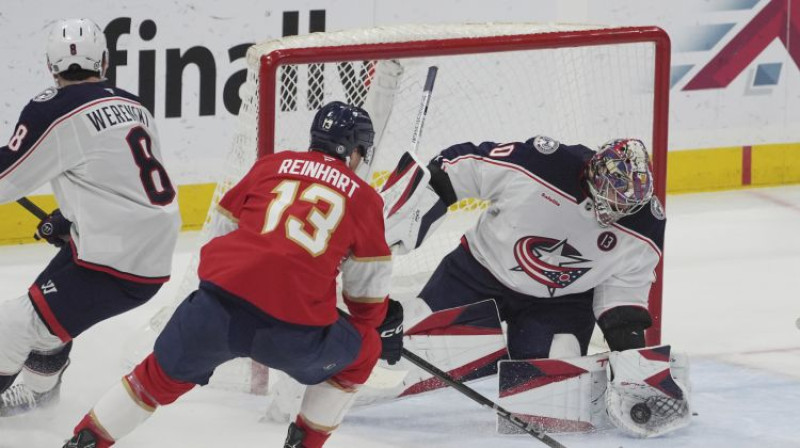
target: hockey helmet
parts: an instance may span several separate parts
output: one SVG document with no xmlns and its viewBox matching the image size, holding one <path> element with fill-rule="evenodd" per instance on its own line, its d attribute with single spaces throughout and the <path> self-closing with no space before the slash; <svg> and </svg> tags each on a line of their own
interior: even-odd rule
<svg viewBox="0 0 800 448">
<path fill-rule="evenodd" d="M 625 216 L 633 215 L 651 200 L 653 193 L 653 177 L 648 154 L 643 142 L 637 139 L 615 139 L 604 144 L 596 154 L 589 161 L 587 175 L 588 187 L 593 197 L 596 217 L 601 226 L 607 226 Z"/>
<path fill-rule="evenodd" d="M 49 37 L 46 52 L 48 66 L 52 74 L 59 74 L 66 71 L 80 69 L 99 73 L 103 78 L 108 55 L 105 35 L 98 25 L 89 19 L 68 19 L 59 21 L 53 28 Z"/>
<path fill-rule="evenodd" d="M 368 113 L 363 109 L 355 106 L 351 106 L 339 101 L 333 101 L 323 106 L 316 114 L 311 125 L 310 136 L 310 149 L 320 151 L 345 161 L 350 157 L 353 151 L 357 151 L 362 157 L 362 162 L 368 165 L 372 162 L 374 133 L 372 122 Z"/>
</svg>

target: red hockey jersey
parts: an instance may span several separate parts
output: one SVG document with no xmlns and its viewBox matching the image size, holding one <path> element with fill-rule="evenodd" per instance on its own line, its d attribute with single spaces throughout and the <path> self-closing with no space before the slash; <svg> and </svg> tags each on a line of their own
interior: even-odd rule
<svg viewBox="0 0 800 448">
<path fill-rule="evenodd" d="M 384 318 L 391 271 L 391 252 L 385 240 L 381 198 L 378 193 L 350 170 L 344 162 L 319 152 L 295 152 L 287 151 L 263 157 L 256 162 L 248 174 L 223 197 L 219 204 L 221 211 L 238 223 L 238 230 L 213 239 L 203 247 L 198 272 L 200 278 L 252 304 L 273 317 L 295 324 L 321 326 L 332 324 L 338 317 L 336 306 L 336 277 L 342 272 L 342 290 L 353 317 L 377 327 Z"/>
</svg>

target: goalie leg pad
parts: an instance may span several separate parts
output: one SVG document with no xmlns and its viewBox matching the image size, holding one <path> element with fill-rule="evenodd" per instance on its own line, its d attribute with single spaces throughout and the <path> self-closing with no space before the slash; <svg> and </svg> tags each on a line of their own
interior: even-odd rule
<svg viewBox="0 0 800 448">
<path fill-rule="evenodd" d="M 508 360 L 499 362 L 499 404 L 513 413 L 521 420 L 538 424 L 547 432 L 555 433 L 576 432 L 587 432 L 608 429 L 613 427 L 606 414 L 603 396 L 607 387 L 605 365 L 609 353 L 601 353 L 592 356 L 558 359 Z M 497 423 L 498 433 L 520 433 L 519 429 L 509 424 L 504 419 L 498 419 Z"/>
<path fill-rule="evenodd" d="M 670 432 L 688 425 L 691 417 L 688 388 L 673 376 L 670 367 L 670 345 L 610 353 L 607 369 L 609 380 L 606 400 L 608 416 L 614 425 L 628 434 L 639 437 L 652 437 Z"/>
<path fill-rule="evenodd" d="M 611 351 L 589 356 L 559 359 L 508 360 L 499 362 L 499 404 L 513 413 L 522 420 L 537 423 L 547 432 L 585 432 L 615 428 L 609 416 L 616 411 L 613 407 L 607 411 L 607 367 Z M 689 367 L 688 356 L 682 353 L 671 352 L 669 356 L 668 366 L 675 382 L 679 383 L 688 394 L 688 377 Z M 498 431 L 502 433 L 517 433 L 519 429 L 498 418 Z"/>
<path fill-rule="evenodd" d="M 457 381 L 469 381 L 497 373 L 497 361 L 508 356 L 496 305 L 493 300 L 485 300 L 475 304 L 435 312 L 408 328 L 404 338 L 404 346 L 414 353 L 448 373 Z M 447 386 L 444 382 L 402 358 L 397 364 L 390 366 L 383 362 L 378 365 L 369 381 L 358 391 L 357 405 L 369 404 L 426 392 Z"/>
</svg>

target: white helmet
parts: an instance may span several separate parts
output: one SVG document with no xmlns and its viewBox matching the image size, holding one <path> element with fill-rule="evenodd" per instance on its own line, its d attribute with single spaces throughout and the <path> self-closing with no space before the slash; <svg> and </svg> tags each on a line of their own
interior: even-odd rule
<svg viewBox="0 0 800 448">
<path fill-rule="evenodd" d="M 107 60 L 107 51 L 105 35 L 98 25 L 89 19 L 69 19 L 59 21 L 53 28 L 50 34 L 46 51 L 48 66 L 53 75 L 68 71 L 74 64 L 84 70 L 99 72 L 102 78 L 104 74 L 104 65 Z"/>
</svg>

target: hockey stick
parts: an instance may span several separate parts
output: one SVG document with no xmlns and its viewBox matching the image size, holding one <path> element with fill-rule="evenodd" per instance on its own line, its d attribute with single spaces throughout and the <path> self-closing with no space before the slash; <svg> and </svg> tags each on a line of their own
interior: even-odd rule
<svg viewBox="0 0 800 448">
<path fill-rule="evenodd" d="M 416 154 L 421 136 L 425 119 L 427 114 L 431 96 L 438 70 L 438 66 L 430 66 L 428 69 L 425 84 L 423 90 L 423 96 L 419 111 L 415 121 L 414 133 L 412 137 L 412 146 L 411 153 Z"/>
<path fill-rule="evenodd" d="M 401 356 L 418 367 L 426 371 L 469 398 L 485 407 L 493 409 L 497 415 L 532 436 L 536 438 L 546 445 L 552 448 L 566 448 L 566 447 L 540 430 L 537 429 L 533 423 L 527 423 L 515 416 L 510 412 L 466 385 L 456 380 L 446 373 L 403 347 Z"/>
<path fill-rule="evenodd" d="M 47 219 L 50 215 L 44 210 L 30 200 L 26 196 L 16 201 L 17 203 L 23 207 L 35 216 L 41 220 Z M 37 241 L 42 239 L 37 232 L 33 237 Z M 69 241 L 69 238 L 61 236 L 63 237 L 59 237 L 66 242 Z"/>
<path fill-rule="evenodd" d="M 393 214 L 402 206 L 408 203 L 413 203 L 412 198 L 415 192 L 414 187 L 423 182 L 427 183 L 430 176 L 426 166 L 422 164 L 416 156 L 429 106 L 433 88 L 438 71 L 438 66 L 429 66 L 427 73 L 421 103 L 415 121 L 410 148 L 403 156 L 407 153 L 411 160 L 404 170 L 392 172 L 381 190 L 381 194 L 384 200 L 384 217 L 387 218 Z M 406 176 L 414 164 L 419 172 L 412 176 Z"/>
<path fill-rule="evenodd" d="M 27 198 L 28 197 L 23 197 L 16 202 L 23 207 L 35 216 L 41 220 L 48 218 L 49 214 Z"/>
</svg>

